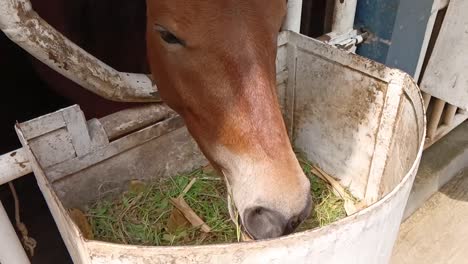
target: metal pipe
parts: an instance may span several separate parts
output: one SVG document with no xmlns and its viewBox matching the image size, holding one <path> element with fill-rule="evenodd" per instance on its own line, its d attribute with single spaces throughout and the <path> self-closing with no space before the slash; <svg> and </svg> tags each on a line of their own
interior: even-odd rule
<svg viewBox="0 0 468 264">
<path fill-rule="evenodd" d="M 177 114 L 167 106 L 163 104 L 150 104 L 152 105 L 147 105 L 123 110 L 107 116 L 100 118 L 99 121 L 107 135 L 108 140 L 113 140 L 133 132 L 144 127 L 159 122 Z"/>
<path fill-rule="evenodd" d="M 295 32 L 300 33 L 301 22 L 302 10 L 302 0 L 291 0 L 287 1 L 287 14 L 284 22 L 282 28 L 282 30 L 289 30 Z"/>
<path fill-rule="evenodd" d="M 445 111 L 443 119 L 443 124 L 449 126 L 450 126 L 453 124 L 454 118 L 456 114 L 458 107 L 453 105 L 448 104 Z"/>
<path fill-rule="evenodd" d="M 32 168 L 31 167 L 25 150 L 22 148 L 0 156 L 0 186 L 6 183 L 28 174 L 32 172 Z"/>
<path fill-rule="evenodd" d="M 422 92 L 424 104 L 424 108 L 426 112 L 427 111 L 432 97 L 430 94 L 423 92 Z"/>
<path fill-rule="evenodd" d="M 427 137 L 432 140 L 435 137 L 443 111 L 445 106 L 445 102 L 442 100 L 434 97 L 435 101 L 434 106 L 429 121 L 428 119 L 427 132 Z"/>
<path fill-rule="evenodd" d="M 56 71 L 88 90 L 109 100 L 125 102 L 160 102 L 161 100 L 156 88 L 152 83 L 148 76 L 144 74 L 135 74 L 119 72 L 96 58 L 85 51 L 65 37 L 40 17 L 33 9 L 29 0 L 0 0 L 0 29 L 14 42 L 30 53 L 30 54 Z"/>
<path fill-rule="evenodd" d="M 356 12 L 357 0 L 335 0 L 332 19 L 332 26 L 331 31 L 339 35 L 347 33 L 353 29 L 354 25 L 354 21 Z"/>
<path fill-rule="evenodd" d="M 0 200 L 0 259 L 0 263 L 11 264 L 29 264 L 30 262 L 28 257 L 13 227 L 3 206 Z"/>
<path fill-rule="evenodd" d="M 432 138 L 428 138 L 425 143 L 424 149 L 426 149 L 433 145 L 434 143 L 438 141 L 462 123 L 466 120 L 468 120 L 468 115 L 461 113 L 457 113 L 452 120 L 450 125 L 443 124 L 442 126 L 437 129 L 436 135 Z"/>
<path fill-rule="evenodd" d="M 123 110 L 99 119 L 99 121 L 107 135 L 108 140 L 113 140 L 147 126 L 171 117 L 177 115 L 174 111 L 164 104 L 150 104 Z M 21 148 L 0 156 L 0 186 L 21 177 L 33 172 L 25 149 Z"/>
</svg>

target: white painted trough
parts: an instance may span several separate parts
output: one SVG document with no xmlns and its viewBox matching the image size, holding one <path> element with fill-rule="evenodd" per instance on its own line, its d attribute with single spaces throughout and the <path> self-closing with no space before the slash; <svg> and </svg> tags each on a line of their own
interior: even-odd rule
<svg viewBox="0 0 468 264">
<path fill-rule="evenodd" d="M 371 204 L 365 209 L 326 227 L 271 240 L 223 245 L 178 247 L 149 247 L 115 244 L 86 240 L 67 212 L 68 208 L 81 208 L 105 195 L 116 194 L 125 189 L 132 179 L 149 180 L 172 175 L 208 164 L 192 140 L 179 117 L 161 105 L 152 105 L 135 110 L 128 110 L 100 119 L 86 121 L 77 105 L 15 126 L 28 155 L 39 184 L 68 249 L 75 263 L 98 263 L 102 264 L 133 263 L 327 263 L 347 264 L 356 263 L 383 264 L 388 262 L 397 234 L 405 205 L 420 161 L 425 135 L 425 120 L 422 100 L 418 87 L 408 75 L 363 58 L 291 32 L 283 32 L 280 37 L 277 64 L 278 82 L 278 94 L 290 135 L 296 147 L 306 153 L 311 161 L 336 178 L 356 196 Z"/>
</svg>

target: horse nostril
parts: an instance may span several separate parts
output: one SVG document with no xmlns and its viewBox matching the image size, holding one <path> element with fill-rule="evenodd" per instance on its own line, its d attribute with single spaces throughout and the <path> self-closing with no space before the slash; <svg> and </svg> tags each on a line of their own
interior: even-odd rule
<svg viewBox="0 0 468 264">
<path fill-rule="evenodd" d="M 311 196 L 309 196 L 307 200 L 306 206 L 300 214 L 296 216 L 291 218 L 288 223 L 287 227 L 285 231 L 285 235 L 286 234 L 292 233 L 310 214 L 312 209 L 312 203 Z"/>
<path fill-rule="evenodd" d="M 258 239 L 265 239 L 278 237 L 283 235 L 285 229 L 288 223 L 284 216 L 276 211 L 263 207 L 253 207 L 245 210 L 244 214 L 243 223 L 246 230 L 253 238 Z"/>
<path fill-rule="evenodd" d="M 245 228 L 249 235 L 256 239 L 264 239 L 273 238 L 292 233 L 310 214 L 312 207 L 311 197 L 308 197 L 305 207 L 299 214 L 287 219 L 279 212 L 268 208 L 258 206 L 249 208 L 244 211 L 244 216 L 242 221 Z"/>
<path fill-rule="evenodd" d="M 293 217 L 289 222 L 289 226 L 291 230 L 295 230 L 299 225 L 301 223 L 301 219 L 300 221 L 299 217 Z"/>
</svg>

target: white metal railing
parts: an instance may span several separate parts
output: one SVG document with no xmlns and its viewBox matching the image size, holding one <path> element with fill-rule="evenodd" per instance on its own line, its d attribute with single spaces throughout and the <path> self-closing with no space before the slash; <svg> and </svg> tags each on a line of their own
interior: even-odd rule
<svg viewBox="0 0 468 264">
<path fill-rule="evenodd" d="M 0 156 L 0 185 L 7 183 L 32 172 L 32 170 L 25 152 L 23 149 L 19 149 Z"/>
<path fill-rule="evenodd" d="M 302 5 L 303 1 L 301 0 L 289 0 L 287 4 L 287 14 L 284 22 L 282 26 L 282 30 L 288 30 L 299 33 L 300 31 L 301 22 L 302 10 Z"/>
<path fill-rule="evenodd" d="M 423 97 L 425 105 L 425 109 L 427 113 L 427 129 L 426 140 L 425 144 L 424 149 L 426 149 L 441 139 L 451 131 L 468 119 L 468 113 L 462 109 L 450 104 L 427 93 L 423 93 Z"/>
<path fill-rule="evenodd" d="M 114 101 L 137 102 L 160 102 L 161 100 L 155 86 L 154 87 L 151 80 L 146 74 L 137 74 L 120 72 L 107 65 L 82 49 L 64 36 L 45 21 L 34 11 L 29 0 L 0 0 L 0 29 L 5 33 L 7 37 L 27 51 L 33 56 L 53 69 L 86 89 L 107 99 Z"/>
<path fill-rule="evenodd" d="M 0 263 L 11 264 L 29 264 L 30 262 L 26 253 L 18 237 L 17 236 L 14 228 L 9 220 L 8 216 L 0 200 L 0 203 L 0 258 Z"/>
<path fill-rule="evenodd" d="M 344 34 L 348 33 L 354 29 L 354 23 L 357 4 L 357 0 L 348 0 L 344 1 L 340 0 L 334 0 L 334 4 L 331 29 L 333 33 L 340 34 Z"/>
</svg>

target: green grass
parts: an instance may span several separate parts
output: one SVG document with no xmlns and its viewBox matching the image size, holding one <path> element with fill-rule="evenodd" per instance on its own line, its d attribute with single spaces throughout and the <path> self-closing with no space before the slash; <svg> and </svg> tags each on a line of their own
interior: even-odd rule
<svg viewBox="0 0 468 264">
<path fill-rule="evenodd" d="M 189 174 L 180 175 L 158 183 L 154 183 L 135 190 L 130 190 L 122 194 L 117 200 L 102 200 L 91 206 L 86 214 L 93 231 L 94 239 L 118 243 L 144 245 L 185 245 L 235 242 L 236 238 L 236 229 L 229 217 L 226 198 L 226 190 L 222 179 L 214 175 L 206 174 L 199 169 Z M 183 197 L 190 206 L 213 230 L 208 234 L 204 234 L 197 228 L 188 227 L 178 230 L 169 231 L 167 225 L 173 206 L 168 198 L 178 196 L 194 177 L 198 178 L 190 190 Z"/>
<path fill-rule="evenodd" d="M 193 245 L 237 242 L 239 235 L 238 230 L 230 219 L 227 207 L 226 194 L 226 188 L 223 181 L 220 177 L 204 172 L 200 169 L 188 174 L 179 175 L 163 181 L 150 184 L 125 192 L 116 199 L 103 199 L 92 205 L 86 213 L 95 240 L 127 244 L 160 246 L 173 245 Z M 310 172 L 311 164 L 304 159 L 299 158 L 301 165 L 311 182 L 311 194 L 315 206 L 309 218 L 299 227 L 298 232 L 324 226 L 346 216 L 343 199 L 335 195 L 328 184 Z M 198 179 L 191 188 L 183 197 L 189 205 L 213 230 L 207 234 L 202 232 L 197 228 L 185 227 L 170 231 L 167 224 L 173 208 L 169 198 L 179 196 L 194 177 Z"/>
<path fill-rule="evenodd" d="M 298 159 L 304 172 L 309 179 L 311 184 L 311 194 L 313 203 L 315 207 L 311 213 L 311 216 L 305 221 L 301 225 L 297 230 L 297 232 L 325 226 L 347 216 L 344 207 L 344 200 L 340 197 L 334 194 L 332 188 L 329 184 L 318 177 L 311 172 L 312 165 L 305 159 L 298 155 Z"/>
</svg>

